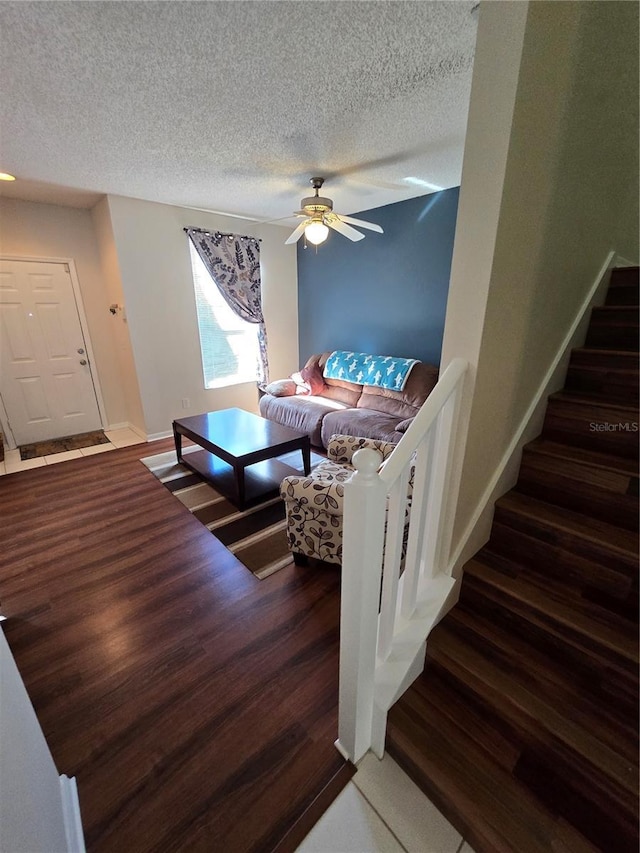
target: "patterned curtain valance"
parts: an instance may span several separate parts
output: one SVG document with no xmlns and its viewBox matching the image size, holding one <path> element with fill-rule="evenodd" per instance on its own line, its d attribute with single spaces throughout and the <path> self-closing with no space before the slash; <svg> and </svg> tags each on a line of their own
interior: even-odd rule
<svg viewBox="0 0 640 853">
<path fill-rule="evenodd" d="M 237 315 L 247 322 L 259 324 L 258 335 L 260 354 L 257 377 L 259 382 L 269 382 L 266 330 L 261 301 L 260 241 L 252 237 L 205 231 L 201 229 L 189 227 L 184 229 L 216 285 L 227 303 Z"/>
</svg>

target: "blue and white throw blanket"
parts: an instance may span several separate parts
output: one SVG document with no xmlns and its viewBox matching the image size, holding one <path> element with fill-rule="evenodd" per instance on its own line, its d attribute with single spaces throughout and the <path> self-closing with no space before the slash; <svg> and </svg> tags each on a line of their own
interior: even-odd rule
<svg viewBox="0 0 640 853">
<path fill-rule="evenodd" d="M 410 370 L 418 360 L 343 351 L 333 351 L 327 361 L 324 370 L 324 378 L 336 379 L 399 391 L 403 391 Z"/>
</svg>

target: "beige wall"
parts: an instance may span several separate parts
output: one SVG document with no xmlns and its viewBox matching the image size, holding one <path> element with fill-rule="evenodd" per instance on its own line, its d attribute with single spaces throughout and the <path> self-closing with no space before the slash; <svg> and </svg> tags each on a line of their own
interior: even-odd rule
<svg viewBox="0 0 640 853">
<path fill-rule="evenodd" d="M 204 389 L 188 242 L 182 228 L 189 226 L 247 234 L 262 238 L 263 306 L 266 320 L 272 378 L 286 376 L 298 367 L 296 247 L 284 246 L 287 230 L 279 227 L 263 225 L 216 214 L 110 195 L 108 201 L 126 311 L 147 432 L 151 436 L 169 433 L 173 418 L 235 406 L 257 412 L 257 393 L 255 383 L 212 389 Z M 190 410 L 182 409 L 182 398 L 190 399 Z"/>
<path fill-rule="evenodd" d="M 586 294 L 611 249 L 632 261 L 638 259 L 638 7 L 635 3 L 541 2 L 485 2 L 480 7 L 477 51 L 443 351 L 443 365 L 458 354 L 468 358 L 472 367 L 467 399 L 471 401 L 454 540 L 459 542 L 531 401 L 546 374 Z M 512 84 L 509 75 L 518 77 L 514 104 Z M 522 12 L 526 12 L 526 26 L 522 35 Z"/>
<path fill-rule="evenodd" d="M 112 332 L 114 349 L 112 357 L 117 360 L 122 382 L 121 386 L 123 406 L 119 422 L 132 426 L 146 436 L 146 428 L 126 314 L 119 306 L 115 314 L 110 314 L 110 325 Z M 124 306 L 124 296 L 110 216 L 108 200 L 105 196 L 92 210 L 92 217 L 101 263 L 101 267 L 110 305 Z"/>
<path fill-rule="evenodd" d="M 127 420 L 125 402 L 122 390 L 122 379 L 118 363 L 113 357 L 114 348 L 113 327 L 108 309 L 110 299 L 104 280 L 90 211 L 61 206 L 35 203 L 11 199 L 0 199 L 0 254 L 32 258 L 55 258 L 74 259 L 94 357 L 93 371 L 97 376 L 102 394 L 108 426 Z"/>
</svg>

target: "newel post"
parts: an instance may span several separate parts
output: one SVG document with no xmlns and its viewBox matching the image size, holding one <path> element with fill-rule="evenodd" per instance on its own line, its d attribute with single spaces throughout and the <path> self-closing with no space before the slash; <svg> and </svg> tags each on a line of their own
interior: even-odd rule
<svg viewBox="0 0 640 853">
<path fill-rule="evenodd" d="M 379 597 L 380 591 L 386 497 L 386 486 L 377 473 L 382 460 L 381 454 L 371 449 L 362 448 L 354 453 L 352 462 L 356 470 L 345 486 L 343 526 L 343 547 L 341 597 L 339 701 L 339 729 L 336 747 L 355 764 L 371 746 Z"/>
</svg>

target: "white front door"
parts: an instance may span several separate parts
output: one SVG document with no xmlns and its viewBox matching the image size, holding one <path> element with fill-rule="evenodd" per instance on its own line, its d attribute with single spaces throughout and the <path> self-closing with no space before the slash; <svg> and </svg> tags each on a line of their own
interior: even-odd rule
<svg viewBox="0 0 640 853">
<path fill-rule="evenodd" d="M 62 263 L 0 260 L 0 392 L 17 445 L 97 430 L 102 427 L 92 376 L 68 267 Z"/>
</svg>

